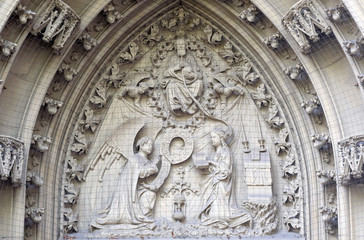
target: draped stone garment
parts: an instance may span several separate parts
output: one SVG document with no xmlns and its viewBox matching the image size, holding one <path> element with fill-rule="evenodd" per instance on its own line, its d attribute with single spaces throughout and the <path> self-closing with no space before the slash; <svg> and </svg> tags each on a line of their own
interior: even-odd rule
<svg viewBox="0 0 364 240">
<path fill-rule="evenodd" d="M 90 224 L 92 228 L 103 229 L 111 229 L 115 230 L 122 229 L 124 230 L 129 229 L 144 228 L 142 227 L 151 228 L 154 224 L 154 220 L 151 216 L 151 209 L 153 209 L 155 200 L 155 193 L 143 187 L 138 181 L 139 179 L 143 179 L 156 173 L 158 169 L 155 164 L 137 153 L 133 158 L 128 161 L 119 177 L 118 182 L 107 207 L 94 216 L 91 221 Z"/>
<path fill-rule="evenodd" d="M 209 225 L 223 229 L 229 227 L 236 227 L 251 221 L 252 219 L 249 213 L 243 210 L 238 209 L 234 207 L 231 198 L 232 184 L 232 180 L 231 176 L 232 172 L 232 155 L 228 147 L 219 146 L 216 151 L 214 159 L 216 166 L 210 165 L 210 174 L 207 179 L 203 182 L 202 197 L 204 204 L 198 217 L 201 221 L 203 225 Z"/>
</svg>

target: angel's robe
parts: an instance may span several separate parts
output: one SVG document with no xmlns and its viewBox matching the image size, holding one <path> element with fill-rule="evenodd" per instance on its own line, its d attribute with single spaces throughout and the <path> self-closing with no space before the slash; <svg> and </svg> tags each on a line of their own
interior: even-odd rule
<svg viewBox="0 0 364 240">
<path fill-rule="evenodd" d="M 124 230 L 129 229 L 144 228 L 142 227 L 150 228 L 154 225 L 154 220 L 151 215 L 152 210 L 155 202 L 155 193 L 145 188 L 141 185 L 141 181 L 158 172 L 157 166 L 153 163 L 139 154 L 138 152 L 133 158 L 128 161 L 120 175 L 115 189 L 106 208 L 101 211 L 93 217 L 90 223 L 92 228 L 101 229 L 111 229 L 116 230 L 120 229 Z"/>
</svg>

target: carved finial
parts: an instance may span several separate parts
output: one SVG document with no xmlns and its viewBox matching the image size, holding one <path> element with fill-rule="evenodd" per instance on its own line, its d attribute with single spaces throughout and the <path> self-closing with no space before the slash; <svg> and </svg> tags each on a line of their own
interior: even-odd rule
<svg viewBox="0 0 364 240">
<path fill-rule="evenodd" d="M 32 20 L 36 13 L 30 10 L 28 10 L 27 11 L 26 6 L 24 6 L 20 3 L 17 7 L 15 11 L 15 12 L 19 17 L 19 19 L 21 24 L 25 24 L 29 21 L 27 20 Z"/>
<path fill-rule="evenodd" d="M 33 135 L 32 140 L 33 147 L 40 152 L 44 152 L 48 151 L 49 147 L 52 142 L 50 138 L 45 137 L 38 135 Z"/>
<path fill-rule="evenodd" d="M 43 101 L 43 106 L 46 106 L 46 108 L 49 114 L 52 115 L 56 114 L 59 108 L 62 107 L 63 103 L 63 102 L 58 100 L 52 99 L 48 97 L 45 97 Z"/>
<path fill-rule="evenodd" d="M 77 70 L 69 65 L 70 64 L 64 63 L 63 62 L 58 70 L 61 73 L 63 73 L 66 81 L 72 81 L 75 76 L 77 75 L 78 71 L 79 70 Z"/>
<path fill-rule="evenodd" d="M 116 10 L 115 11 L 115 6 L 111 3 L 105 7 L 103 11 L 106 16 L 106 19 L 109 24 L 111 24 L 115 23 L 115 22 L 123 17 L 121 13 Z"/>
<path fill-rule="evenodd" d="M 11 55 L 16 49 L 17 44 L 14 43 L 7 40 L 1 39 L 0 40 L 0 47 L 2 51 L 2 54 L 7 57 Z"/>
<path fill-rule="evenodd" d="M 290 77 L 290 79 L 294 80 L 298 80 L 303 78 L 304 72 L 304 68 L 302 64 L 300 63 L 299 63 L 294 66 L 291 66 L 283 70 L 286 75 Z"/>
</svg>

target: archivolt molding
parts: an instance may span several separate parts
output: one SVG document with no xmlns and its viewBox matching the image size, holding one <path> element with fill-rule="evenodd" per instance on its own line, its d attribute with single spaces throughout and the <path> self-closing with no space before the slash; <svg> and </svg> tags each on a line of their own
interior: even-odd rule
<svg viewBox="0 0 364 240">
<path fill-rule="evenodd" d="M 91 83 L 98 81 L 95 89 L 88 88 L 89 97 L 86 104 L 82 101 L 77 108 L 81 110 L 76 113 L 73 122 L 77 121 L 76 130 L 72 136 L 72 146 L 68 149 L 73 149 L 65 165 L 65 171 L 69 181 L 63 183 L 64 189 L 64 203 L 68 206 L 64 208 L 64 230 L 70 232 L 77 231 L 77 217 L 71 207 L 77 200 L 77 183 L 83 180 L 79 177 L 84 170 L 81 156 L 85 154 L 90 146 L 88 137 L 92 136 L 100 123 L 100 109 L 106 108 L 110 100 L 108 96 L 121 87 L 122 80 L 127 78 L 127 73 L 118 71 L 119 65 L 134 63 L 143 53 L 140 46 L 152 48 L 160 42 L 157 32 L 164 28 L 173 28 L 173 22 L 167 21 L 164 26 L 156 24 L 148 26 L 143 34 L 138 37 L 133 36 L 125 40 L 120 44 L 123 50 L 118 49 L 115 54 L 121 53 L 119 63 L 109 62 L 102 67 L 100 71 L 101 76 L 96 77 Z M 265 119 L 270 127 L 277 133 L 276 139 L 277 155 L 283 154 L 288 156 L 283 158 L 283 165 L 284 177 L 289 181 L 284 193 L 286 197 L 284 201 L 289 204 L 296 205 L 302 199 L 300 189 L 293 180 L 301 176 L 296 177 L 299 165 L 296 161 L 297 156 L 288 154 L 291 150 L 292 139 L 288 138 L 289 132 L 287 132 L 285 124 L 290 124 L 285 118 L 286 114 L 279 109 L 285 108 L 277 99 L 282 99 L 275 95 L 268 78 L 264 77 L 266 73 L 257 72 L 258 67 L 255 59 L 251 62 L 251 57 L 247 57 L 252 69 L 247 72 L 248 66 L 241 66 L 245 75 L 246 86 L 256 103 L 263 112 L 269 109 L 269 113 Z M 238 48 L 239 44 L 233 41 L 227 41 L 229 34 L 219 31 L 220 28 L 210 23 L 210 27 L 201 28 L 207 45 L 219 46 L 221 56 L 233 66 L 238 64 L 244 53 Z M 88 78 L 87 73 L 75 78 L 79 83 L 65 87 L 64 81 L 57 75 L 50 87 L 60 98 L 56 97 L 55 99 L 63 99 L 71 94 L 66 94 L 66 90 L 73 86 L 78 86 Z M 103 40 L 117 28 L 118 23 L 112 24 L 110 29 L 103 21 L 91 27 L 96 30 L 91 33 L 91 37 L 99 41 Z M 284 222 L 288 229 L 297 229 L 302 225 L 301 206 L 297 211 L 293 211 L 284 217 Z M 75 54 L 68 53 L 66 57 L 66 63 L 72 63 L 80 69 L 85 70 L 88 59 L 95 54 L 81 54 L 81 59 Z M 200 59 L 208 65 L 209 59 L 209 54 L 202 54 Z M 125 86 L 124 96 L 132 97 L 133 89 L 128 90 Z M 204 23 L 192 22 L 192 28 L 203 25 Z M 52 121 L 65 118 L 65 116 L 57 116 Z M 95 47 L 90 51 L 98 48 L 91 40 L 90 44 Z M 68 101 L 68 104 L 76 98 L 72 96 Z M 135 96 L 135 103 L 138 104 L 138 96 Z M 161 59 L 155 58 L 156 65 Z M 36 124 L 41 124 L 41 116 Z M 87 29 L 84 34 L 90 34 Z M 290 66 L 293 62 L 284 65 Z M 79 87 L 78 90 L 87 88 Z M 263 76 L 259 80 L 258 75 Z M 53 122 L 48 126 L 54 126 Z M 140 31 L 136 28 L 135 33 Z M 269 43 L 272 48 L 275 46 Z M 84 40 L 90 38 L 80 38 Z M 80 106 L 88 105 L 84 108 Z M 236 6 L 241 7 L 238 3 Z M 149 74 L 153 74 L 152 70 Z"/>
</svg>

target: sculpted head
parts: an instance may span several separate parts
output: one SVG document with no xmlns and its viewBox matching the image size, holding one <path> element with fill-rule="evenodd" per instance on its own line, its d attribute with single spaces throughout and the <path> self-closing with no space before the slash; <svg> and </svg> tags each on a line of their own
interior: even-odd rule
<svg viewBox="0 0 364 240">
<path fill-rule="evenodd" d="M 197 76 L 195 72 L 191 66 L 189 65 L 187 65 L 183 68 L 182 73 L 184 78 L 187 79 L 191 80 L 196 78 Z"/>
<path fill-rule="evenodd" d="M 136 148 L 138 152 L 142 152 L 148 155 L 153 151 L 153 140 L 148 137 L 143 137 L 137 142 L 136 147 Z"/>
<path fill-rule="evenodd" d="M 218 129 L 213 130 L 210 135 L 211 135 L 211 142 L 214 147 L 218 147 L 221 146 L 225 147 L 227 146 L 225 141 L 227 137 L 225 131 L 221 129 L 218 128 Z"/>
</svg>

